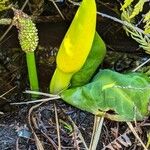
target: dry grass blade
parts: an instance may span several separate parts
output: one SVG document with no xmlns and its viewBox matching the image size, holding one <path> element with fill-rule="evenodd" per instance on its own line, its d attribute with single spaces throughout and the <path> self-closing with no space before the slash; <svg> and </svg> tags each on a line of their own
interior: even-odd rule
<svg viewBox="0 0 150 150">
<path fill-rule="evenodd" d="M 1 96 L 0 94 L 0 98 L 2 98 L 13 90 L 18 86 L 15 86 L 3 94 Z"/>
<path fill-rule="evenodd" d="M 11 24 L 4 33 L 0 38 L 0 42 L 1 42 L 11 29 L 13 26 L 13 24 Z"/>
<path fill-rule="evenodd" d="M 41 92 L 35 91 L 26 90 L 24 93 L 30 94 L 34 94 L 39 95 L 50 97 L 57 97 L 59 95 L 55 95 Z"/>
<path fill-rule="evenodd" d="M 126 132 L 118 137 L 110 143 L 108 145 L 104 146 L 102 150 L 111 149 L 112 150 L 116 148 L 116 146 L 119 150 L 120 149 L 122 148 L 123 150 L 122 146 L 127 147 L 131 146 L 132 143 L 131 142 L 128 136 L 126 135 L 130 133 L 130 131 L 129 131 L 127 132 Z"/>
<path fill-rule="evenodd" d="M 44 148 L 38 137 L 35 132 L 32 126 L 32 121 L 34 121 L 34 119 L 32 119 L 32 114 L 33 110 L 37 108 L 43 104 L 43 101 L 42 103 L 32 106 L 29 111 L 28 115 L 28 119 L 29 125 L 31 129 L 34 136 L 36 145 L 38 150 L 44 150 Z"/>
<path fill-rule="evenodd" d="M 59 95 L 58 97 L 53 97 L 42 99 L 30 101 L 25 102 L 11 103 L 9 104 L 14 105 L 24 105 L 27 104 L 25 105 L 33 103 L 46 102 L 53 100 L 55 100 L 60 99 Z"/>
<path fill-rule="evenodd" d="M 101 132 L 104 119 L 104 117 L 101 117 L 95 116 L 94 121 L 93 132 L 90 145 L 89 148 L 89 150 L 96 150 L 100 136 Z"/>
<path fill-rule="evenodd" d="M 135 72 L 145 65 L 150 61 L 150 58 L 135 68 L 132 72 Z"/>
<path fill-rule="evenodd" d="M 141 144 L 143 146 L 144 150 L 148 150 L 143 142 L 139 136 L 131 123 L 132 122 L 127 122 L 127 124 L 130 129 L 134 135 L 138 140 Z"/>
<path fill-rule="evenodd" d="M 74 128 L 72 135 L 71 133 L 72 139 L 74 142 L 74 147 L 76 150 L 80 150 L 80 146 L 79 146 L 82 142 L 81 138 L 82 136 L 77 126 L 72 128 Z M 76 129 L 76 127 L 77 127 L 77 128 Z M 84 139 L 83 138 L 83 140 L 84 140 Z"/>
<path fill-rule="evenodd" d="M 0 95 L 0 99 L 1 98 L 5 100 L 5 97 L 4 96 L 6 95 L 16 88 L 18 86 L 16 86 L 12 88 L 6 92 L 4 94 Z M 3 115 L 5 113 L 1 112 L 0 111 L 0 115 Z"/>
<path fill-rule="evenodd" d="M 53 100 L 56 100 L 62 98 L 58 95 L 55 95 L 41 92 L 35 91 L 26 90 L 24 93 L 31 94 L 40 95 L 38 96 L 42 95 L 40 96 L 46 96 L 49 98 L 45 98 L 31 101 L 24 102 L 12 103 L 10 104 L 13 105 L 18 105 L 29 104 L 34 103 L 45 102 Z"/>
<path fill-rule="evenodd" d="M 37 148 L 37 150 L 44 150 L 44 148 L 38 137 L 33 130 L 33 136 L 34 134 L 35 141 Z"/>
<path fill-rule="evenodd" d="M 67 1 L 76 6 L 80 6 L 80 2 L 75 2 L 71 0 L 69 0 Z"/>
<path fill-rule="evenodd" d="M 60 136 L 60 132 L 59 127 L 60 129 L 59 125 L 58 116 L 56 105 L 55 103 L 54 105 L 55 114 L 56 126 L 57 130 L 58 144 L 58 150 L 61 150 L 61 143 Z"/>
<path fill-rule="evenodd" d="M 46 139 L 51 143 L 54 148 L 55 149 L 59 148 L 58 147 L 55 142 L 54 142 L 52 138 L 50 138 L 47 134 L 42 131 L 40 132 L 46 137 L 44 138 L 48 138 Z"/>
<path fill-rule="evenodd" d="M 95 115 L 94 120 L 93 131 L 90 144 L 89 149 L 91 149 L 93 143 L 94 137 L 94 135 L 96 131 L 97 126 L 96 121 L 96 117 Z"/>
<path fill-rule="evenodd" d="M 36 123 L 35 120 L 32 116 L 32 114 L 33 110 L 38 108 L 39 107 L 45 102 L 49 101 L 51 98 L 46 98 L 48 99 L 43 99 L 46 101 L 43 101 L 40 103 L 31 107 L 28 114 L 28 119 L 29 125 L 31 129 L 34 136 L 36 145 L 38 150 L 44 150 L 44 148 L 41 142 L 38 137 L 34 131 L 33 126 L 32 128 L 32 123 L 33 123 L 35 127 Z M 48 139 L 51 143 L 53 143 L 54 146 L 55 147 L 56 147 L 55 143 L 51 142 L 53 141 L 49 138 L 48 137 L 45 133 L 43 133 Z M 57 117 L 57 118 L 58 119 L 57 113 L 57 109 L 55 113 Z M 59 141 L 60 140 L 60 136 L 58 136 Z M 53 96 L 52 99 L 55 99 Z M 58 120 L 56 122 L 57 125 L 58 121 Z M 58 150 L 62 150 L 60 149 L 58 148 Z M 61 147 L 61 145 L 58 146 Z M 58 127 L 59 129 L 59 126 Z"/>
<path fill-rule="evenodd" d="M 44 150 L 44 148 L 36 133 L 33 131 L 32 131 L 34 136 L 36 145 L 38 150 Z M 36 125 L 36 119 L 32 116 L 31 115 L 31 119 L 34 125 L 35 123 Z"/>
<path fill-rule="evenodd" d="M 55 7 L 62 18 L 64 21 L 65 19 L 65 17 L 64 16 L 58 7 L 54 0 L 48 0 L 52 2 Z"/>
<path fill-rule="evenodd" d="M 71 122 L 73 125 L 74 130 L 78 132 L 78 137 L 81 141 L 83 144 L 85 148 L 85 150 L 89 150 L 87 145 L 82 135 L 82 134 L 79 129 L 69 115 L 68 118 Z"/>
<path fill-rule="evenodd" d="M 17 138 L 16 143 L 16 150 L 19 150 L 19 138 Z"/>
</svg>

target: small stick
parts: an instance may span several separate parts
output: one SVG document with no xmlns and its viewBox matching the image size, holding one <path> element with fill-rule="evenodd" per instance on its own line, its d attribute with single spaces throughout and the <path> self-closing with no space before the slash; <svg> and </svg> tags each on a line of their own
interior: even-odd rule
<svg viewBox="0 0 150 150">
<path fill-rule="evenodd" d="M 0 98 L 2 98 L 9 93 L 14 90 L 17 86 L 15 86 L 3 94 L 1 96 L 0 94 Z"/>
<path fill-rule="evenodd" d="M 135 72 L 146 64 L 150 61 L 150 58 L 143 63 L 134 69 L 132 72 Z"/>
<path fill-rule="evenodd" d="M 143 150 L 148 150 L 143 142 L 135 130 L 132 124 L 130 123 L 132 122 L 126 122 L 128 126 L 134 135 L 139 141 L 143 147 L 145 149 Z"/>
<path fill-rule="evenodd" d="M 63 20 L 65 20 L 65 18 L 61 12 L 57 5 L 54 1 L 55 0 L 48 0 L 51 1 L 59 13 Z"/>
<path fill-rule="evenodd" d="M 57 97 L 59 95 L 55 95 L 41 92 L 35 91 L 26 90 L 24 93 L 31 94 L 35 94 L 49 97 Z"/>
<path fill-rule="evenodd" d="M 45 99 L 36 100 L 24 102 L 12 103 L 9 104 L 13 105 L 22 105 L 36 103 L 43 102 L 47 102 L 51 100 L 55 100 L 60 99 L 60 96 L 56 96 L 58 97 L 45 98 Z"/>
<path fill-rule="evenodd" d="M 61 146 L 60 135 L 59 125 L 58 116 L 56 105 L 54 102 L 55 117 L 56 123 L 57 132 L 58 142 L 58 150 L 61 150 Z"/>
<path fill-rule="evenodd" d="M 94 125 L 93 130 L 91 141 L 89 148 L 89 150 L 96 150 L 98 142 L 99 142 L 99 140 L 102 128 L 104 119 L 104 117 L 99 117 L 95 115 L 94 121 Z"/>
</svg>

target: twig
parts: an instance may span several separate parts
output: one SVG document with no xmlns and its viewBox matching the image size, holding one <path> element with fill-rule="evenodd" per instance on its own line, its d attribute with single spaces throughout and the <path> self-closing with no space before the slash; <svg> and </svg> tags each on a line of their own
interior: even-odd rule
<svg viewBox="0 0 150 150">
<path fill-rule="evenodd" d="M 97 14 L 103 17 L 110 19 L 123 25 L 127 26 L 131 28 L 131 24 L 126 21 L 123 21 L 117 18 L 104 13 L 98 12 L 97 13 Z M 143 30 L 137 27 L 132 25 L 133 27 L 134 28 L 139 32 L 145 35 L 145 34 Z M 80 6 L 80 3 L 76 2 L 71 1 L 73 0 L 67 0 L 74 5 Z M 150 37 L 150 34 L 148 34 L 145 36 Z"/>
<path fill-rule="evenodd" d="M 101 117 L 95 116 L 94 120 L 94 124 L 92 136 L 89 148 L 89 150 L 96 150 L 99 140 L 101 132 L 104 119 L 104 117 Z"/>
<path fill-rule="evenodd" d="M 123 25 L 127 26 L 131 28 L 131 26 L 133 26 L 133 28 L 134 28 L 139 32 L 145 35 L 145 34 L 143 30 L 137 27 L 132 25 L 131 24 L 126 21 L 123 21 L 115 17 L 113 17 L 104 13 L 98 12 L 97 13 L 97 14 L 102 16 L 103 17 L 110 19 Z M 145 36 L 150 37 L 150 34 L 148 34 Z"/>
<path fill-rule="evenodd" d="M 150 58 L 143 63 L 137 67 L 133 70 L 131 71 L 134 72 L 135 72 L 146 64 L 150 61 Z"/>
<path fill-rule="evenodd" d="M 56 123 L 57 132 L 58 142 L 58 150 L 61 150 L 61 146 L 60 133 L 59 126 L 58 115 L 56 105 L 54 102 L 55 117 Z"/>
<path fill-rule="evenodd" d="M 79 2 L 75 2 L 71 0 L 68 0 L 70 3 L 76 6 L 80 6 L 80 3 Z"/>
<path fill-rule="evenodd" d="M 19 150 L 19 138 L 17 138 L 16 143 L 16 150 Z"/>
<path fill-rule="evenodd" d="M 48 102 L 48 101 L 60 99 L 60 96 L 56 96 L 58 97 L 52 97 L 38 100 L 29 101 L 25 102 L 11 103 L 9 104 L 12 105 L 20 105 L 29 104 L 43 102 Z"/>
<path fill-rule="evenodd" d="M 15 86 L 3 94 L 1 96 L 0 94 L 0 98 L 2 98 L 13 90 L 18 86 Z"/>
<path fill-rule="evenodd" d="M 74 122 L 70 116 L 68 116 L 69 121 L 72 123 L 74 130 L 77 130 L 78 132 L 78 136 L 82 142 L 85 148 L 85 150 L 89 150 L 85 141 L 82 135 L 82 134 L 79 129 Z"/>
<path fill-rule="evenodd" d="M 32 125 L 31 117 L 33 117 L 31 115 L 33 111 L 33 110 L 37 108 L 43 104 L 43 101 L 42 103 L 32 106 L 29 111 L 28 115 L 28 119 L 29 125 L 31 129 L 34 136 L 36 145 L 38 150 L 44 150 L 43 146 L 40 141 L 33 128 Z"/>
<path fill-rule="evenodd" d="M 55 0 L 48 0 L 52 2 L 55 7 L 62 18 L 64 21 L 65 19 L 65 18 L 60 10 L 57 5 L 54 1 Z"/>
<path fill-rule="evenodd" d="M 11 24 L 4 33 L 0 38 L 0 42 L 1 42 L 11 29 L 13 26 L 13 24 Z"/>
<path fill-rule="evenodd" d="M 24 93 L 31 94 L 35 94 L 49 97 L 55 97 L 59 95 L 55 95 L 41 92 L 35 91 L 26 90 Z"/>
<path fill-rule="evenodd" d="M 148 150 L 143 142 L 135 130 L 132 124 L 130 123 L 132 122 L 126 122 L 128 126 L 134 135 L 138 140 L 141 144 L 143 146 L 144 150 Z"/>
<path fill-rule="evenodd" d="M 29 0 L 26 0 L 23 5 L 21 9 L 21 11 L 23 11 Z"/>
<path fill-rule="evenodd" d="M 51 137 L 50 137 L 45 133 L 43 133 L 45 132 L 41 130 L 41 132 L 47 139 L 52 145 L 54 148 L 55 149 L 57 150 L 57 146 L 58 147 Z"/>
</svg>

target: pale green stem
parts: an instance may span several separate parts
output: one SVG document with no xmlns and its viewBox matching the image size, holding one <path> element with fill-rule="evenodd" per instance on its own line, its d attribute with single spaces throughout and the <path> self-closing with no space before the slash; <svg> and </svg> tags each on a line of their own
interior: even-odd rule
<svg viewBox="0 0 150 150">
<path fill-rule="evenodd" d="M 28 52 L 30 53 L 26 53 L 26 58 L 28 70 L 28 73 L 30 85 L 30 89 L 34 91 L 38 91 L 39 89 L 38 79 L 37 74 L 36 65 L 34 52 Z"/>
</svg>

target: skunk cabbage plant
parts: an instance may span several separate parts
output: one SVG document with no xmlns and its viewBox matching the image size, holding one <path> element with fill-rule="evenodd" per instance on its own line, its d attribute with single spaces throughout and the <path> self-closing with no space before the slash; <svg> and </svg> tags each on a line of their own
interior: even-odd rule
<svg viewBox="0 0 150 150">
<path fill-rule="evenodd" d="M 83 0 L 66 34 L 62 42 L 58 52 L 56 60 L 57 66 L 51 81 L 50 86 L 50 93 L 58 93 L 61 91 L 65 89 L 70 85 L 70 81 L 73 75 L 74 74 L 80 70 L 84 64 L 88 56 L 91 49 L 95 33 L 96 21 L 96 5 L 95 0 Z"/>
</svg>

